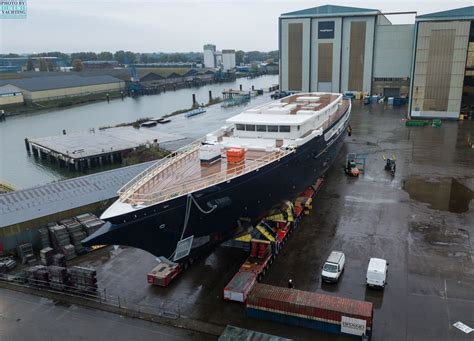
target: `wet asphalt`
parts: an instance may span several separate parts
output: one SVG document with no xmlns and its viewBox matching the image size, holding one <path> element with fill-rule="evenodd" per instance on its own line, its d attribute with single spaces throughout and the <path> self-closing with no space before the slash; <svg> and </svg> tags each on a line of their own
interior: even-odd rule
<svg viewBox="0 0 474 341">
<path fill-rule="evenodd" d="M 382 104 L 364 105 L 356 101 L 353 105 L 351 124 L 354 134 L 347 138 L 338 158 L 326 176 L 323 187 L 315 200 L 313 211 L 300 224 L 263 279 L 264 283 L 284 287 L 290 277 L 298 289 L 369 301 L 374 304 L 373 340 L 471 340 L 474 336 L 465 334 L 454 327 L 453 323 L 461 321 L 474 329 L 474 150 L 468 146 L 469 133 L 474 137 L 474 121 L 444 122 L 441 128 L 428 127 L 405 127 L 406 107 L 393 108 Z M 223 326 L 231 324 L 298 340 L 346 340 L 351 338 L 246 318 L 243 304 L 223 300 L 223 289 L 246 258 L 245 251 L 219 246 L 214 252 L 205 256 L 177 278 L 166 288 L 147 285 L 146 274 L 157 264 L 153 256 L 140 250 L 129 248 L 107 248 L 79 258 L 73 263 L 94 266 L 98 269 L 99 286 L 111 297 L 119 297 L 123 305 L 151 312 L 172 312 L 198 320 Z M 388 284 L 383 292 L 365 288 L 365 275 L 369 257 L 385 258 L 389 263 Z M 320 278 L 321 265 L 333 249 L 346 253 L 346 268 L 338 284 L 322 284 Z M 347 178 L 342 169 L 347 153 L 357 153 L 366 159 L 365 171 L 357 178 Z M 396 156 L 397 170 L 394 176 L 384 170 L 383 155 Z"/>
</svg>

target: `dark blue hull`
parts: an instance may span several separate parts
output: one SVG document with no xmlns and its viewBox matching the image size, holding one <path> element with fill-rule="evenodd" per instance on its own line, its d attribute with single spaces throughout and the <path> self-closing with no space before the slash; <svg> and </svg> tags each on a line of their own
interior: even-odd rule
<svg viewBox="0 0 474 341">
<path fill-rule="evenodd" d="M 343 128 L 326 142 L 324 135 L 315 138 L 298 147 L 296 151 L 279 160 L 259 169 L 238 177 L 228 182 L 219 184 L 194 193 L 193 196 L 203 210 L 208 210 L 217 204 L 217 209 L 208 214 L 202 213 L 193 203 L 184 237 L 192 236 L 196 238 L 209 236 L 211 240 L 222 240 L 231 236 L 232 232 L 237 226 L 240 218 L 248 218 L 253 222 L 258 220 L 270 209 L 284 200 L 294 198 L 326 172 L 336 158 L 343 143 L 348 122 L 347 112 L 327 130 L 337 125 L 342 120 L 346 120 Z M 83 241 L 83 245 L 127 245 L 145 250 L 157 256 L 171 257 L 183 231 L 187 201 L 187 197 L 183 196 L 130 213 L 109 219 L 108 223 L 91 236 Z"/>
</svg>

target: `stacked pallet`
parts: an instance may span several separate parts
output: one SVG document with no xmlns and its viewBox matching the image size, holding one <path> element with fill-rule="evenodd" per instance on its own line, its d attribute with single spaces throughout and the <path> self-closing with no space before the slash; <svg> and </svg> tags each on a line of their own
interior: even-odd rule
<svg viewBox="0 0 474 341">
<path fill-rule="evenodd" d="M 92 234 L 98 230 L 105 222 L 93 214 L 89 213 L 87 213 L 75 217 L 75 218 L 83 227 L 88 236 Z"/>
<path fill-rule="evenodd" d="M 36 261 L 36 259 L 33 252 L 32 244 L 30 243 L 24 243 L 26 244 L 22 244 L 18 245 L 18 256 L 21 260 L 23 265 L 24 264 L 33 265 Z"/>
<path fill-rule="evenodd" d="M 87 293 L 91 294 L 95 294 L 97 291 L 97 279 L 96 270 L 92 268 L 88 268 L 75 266 L 68 270 L 69 279 L 71 288 L 75 291 Z"/>
<path fill-rule="evenodd" d="M 51 238 L 53 246 L 57 251 L 61 251 L 62 247 L 63 247 L 70 244 L 69 234 L 67 232 L 66 228 L 62 225 L 54 225 L 48 228 L 51 234 Z"/>
<path fill-rule="evenodd" d="M 66 261 L 68 261 L 76 257 L 77 256 L 76 254 L 74 245 L 70 244 L 68 245 L 67 245 L 62 248 L 62 252 L 64 255 Z"/>
<path fill-rule="evenodd" d="M 65 290 L 68 286 L 69 284 L 67 270 L 65 267 L 61 267 L 53 265 L 48 267 L 51 288 L 57 290 Z"/>
<path fill-rule="evenodd" d="M 51 247 L 47 247 L 40 250 L 40 263 L 43 265 L 47 266 L 53 264 L 53 257 L 55 254 L 54 249 L 51 248 Z"/>
<path fill-rule="evenodd" d="M 81 224 L 77 221 L 73 219 L 67 219 L 60 221 L 60 225 L 61 224 L 66 227 L 67 230 L 69 234 L 72 245 L 74 245 L 75 251 L 78 255 L 84 253 L 84 248 L 81 243 L 81 240 L 85 239 L 87 236 L 86 232 L 83 229 Z"/>
<path fill-rule="evenodd" d="M 48 270 L 45 266 L 41 265 L 37 265 L 31 267 L 26 270 L 26 276 L 29 284 L 36 286 L 43 287 L 48 287 L 49 285 L 49 274 Z"/>
<path fill-rule="evenodd" d="M 76 254 L 74 245 L 70 244 L 70 240 L 69 235 L 65 226 L 61 225 L 56 225 L 49 228 L 51 234 L 51 238 L 54 246 L 56 250 L 64 254 L 66 260 L 70 260 L 76 257 Z"/>
<path fill-rule="evenodd" d="M 59 254 L 55 254 L 52 258 L 52 265 L 53 265 L 61 267 L 65 267 L 66 265 L 66 261 L 65 256 L 61 253 L 57 253 Z"/>
<path fill-rule="evenodd" d="M 47 228 L 41 228 L 38 230 L 40 237 L 40 243 L 41 249 L 43 249 L 51 246 L 49 235 L 49 232 Z"/>
</svg>

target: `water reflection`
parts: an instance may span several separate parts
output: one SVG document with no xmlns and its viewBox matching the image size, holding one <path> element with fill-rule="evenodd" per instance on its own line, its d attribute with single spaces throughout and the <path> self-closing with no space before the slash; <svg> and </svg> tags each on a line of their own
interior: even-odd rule
<svg viewBox="0 0 474 341">
<path fill-rule="evenodd" d="M 455 179 L 451 178 L 425 179 L 421 177 L 413 177 L 404 181 L 403 188 L 409 194 L 411 199 L 429 204 L 431 209 L 446 211 L 457 213 L 462 213 L 468 211 L 470 202 L 474 198 L 474 193 L 468 188 Z"/>
</svg>

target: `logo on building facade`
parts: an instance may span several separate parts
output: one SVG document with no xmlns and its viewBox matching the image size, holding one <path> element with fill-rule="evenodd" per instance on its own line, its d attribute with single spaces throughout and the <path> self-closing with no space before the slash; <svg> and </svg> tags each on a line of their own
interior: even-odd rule
<svg viewBox="0 0 474 341">
<path fill-rule="evenodd" d="M 334 37 L 334 28 L 335 26 L 334 21 L 320 21 L 322 22 L 318 22 L 318 39 L 333 39 Z"/>
<path fill-rule="evenodd" d="M 27 0 L 0 0 L 0 19 L 25 19 L 27 16 Z"/>
</svg>

